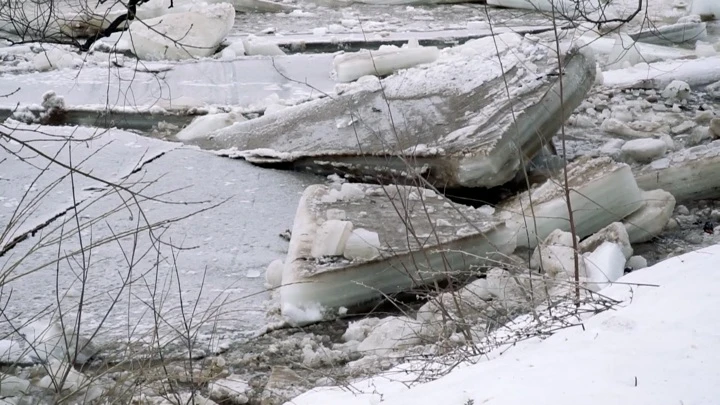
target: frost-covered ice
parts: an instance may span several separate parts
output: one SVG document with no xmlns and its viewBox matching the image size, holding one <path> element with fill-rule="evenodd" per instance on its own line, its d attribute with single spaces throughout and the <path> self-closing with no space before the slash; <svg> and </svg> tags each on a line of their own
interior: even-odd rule
<svg viewBox="0 0 720 405">
<path fill-rule="evenodd" d="M 398 70 L 407 68 L 424 63 L 430 63 L 435 61 L 439 56 L 439 50 L 435 47 L 409 47 L 405 48 L 391 47 L 382 47 L 376 51 L 370 51 L 366 50 L 355 53 L 349 53 L 336 56 L 333 62 L 338 81 L 343 82 L 349 82 L 366 75 L 373 75 L 382 76 L 390 74 Z"/>
<path fill-rule="evenodd" d="M 292 400 L 293 405 L 364 405 L 381 399 L 384 405 L 414 405 L 481 403 L 574 405 L 580 403 L 591 405 L 614 403 L 654 404 L 675 402 L 703 404 L 713 403 L 720 393 L 717 381 L 720 377 L 720 354 L 716 348 L 716 325 L 720 323 L 720 313 L 698 309 L 718 307 L 720 298 L 716 292 L 720 285 L 720 273 L 713 270 L 720 259 L 720 245 L 670 259 L 649 268 L 633 272 L 619 279 L 619 283 L 600 291 L 604 296 L 621 301 L 620 307 L 583 320 L 582 325 L 562 330 L 547 339 L 534 338 L 492 351 L 472 364 L 463 364 L 436 381 L 418 382 L 419 377 L 429 368 L 429 363 L 402 365 L 381 376 L 350 382 L 349 386 L 317 388 Z M 644 287 L 635 284 L 651 284 L 659 287 Z M 483 385 L 480 381 L 493 381 Z"/>
<path fill-rule="evenodd" d="M 678 202 L 708 198 L 716 198 L 720 196 L 720 176 L 717 175 L 720 170 L 720 139 L 705 145 L 701 145 L 671 153 L 660 159 L 656 160 L 640 169 L 635 174 L 638 185 L 644 190 L 662 189 L 672 194 Z"/>
<path fill-rule="evenodd" d="M 629 166 L 617 163 L 608 158 L 588 159 L 582 157 L 568 166 L 569 187 L 577 235 L 584 238 L 611 223 L 620 220 L 640 208 L 643 202 L 640 190 Z M 520 228 L 517 238 L 518 246 L 534 247 L 556 229 L 569 231 L 570 227 L 562 177 L 549 180 L 542 185 L 520 195 L 499 205 L 498 210 L 507 214 Z M 529 204 L 532 200 L 532 210 Z"/>
<path fill-rule="evenodd" d="M 234 23 L 235 11 L 231 5 L 226 3 L 211 5 L 199 5 L 190 9 L 186 12 L 169 14 L 164 16 L 131 23 L 128 34 L 122 38 L 130 43 L 128 47 L 138 58 L 145 60 L 179 60 L 210 56 L 214 53 L 218 46 L 230 32 Z"/>
<path fill-rule="evenodd" d="M 346 188 L 345 193 L 325 186 L 311 186 L 305 191 L 297 209 L 283 275 L 280 293 L 283 314 L 293 322 L 300 323 L 317 321 L 327 314 L 336 314 L 339 307 L 353 308 L 394 293 L 437 280 L 446 278 L 451 273 L 468 271 L 468 267 L 511 252 L 515 250 L 515 232 L 505 226 L 503 222 L 468 207 L 445 206 L 445 199 L 431 191 L 404 186 L 380 186 L 346 183 L 342 185 L 363 191 L 359 197 Z M 352 235 L 342 243 L 350 223 L 355 230 L 353 234 L 370 246 L 370 254 L 359 254 Z M 457 229 L 470 226 L 473 230 L 462 236 L 456 236 Z M 337 229 L 335 240 L 329 240 L 326 228 Z M 338 210 L 343 211 L 345 220 L 328 219 L 336 217 Z M 346 249 L 351 249 L 353 253 L 348 253 L 352 260 L 342 257 Z M 320 240 L 322 246 L 333 248 L 321 251 L 316 248 Z M 318 257 L 317 253 L 329 253 L 335 255 Z M 442 226 L 435 225 L 442 218 L 446 224 Z M 408 215 L 398 215 L 396 209 Z M 412 228 L 406 228 L 407 220 Z"/>
<path fill-rule="evenodd" d="M 212 149 L 236 148 L 246 160 L 269 164 L 274 160 L 286 167 L 289 162 L 297 169 L 329 174 L 337 172 L 363 180 L 391 179 L 395 182 L 419 174 L 427 174 L 431 181 L 447 187 L 490 187 L 503 184 L 514 178 L 521 165 L 517 153 L 518 146 L 528 156 L 535 155 L 565 120 L 560 111 L 571 112 L 570 106 L 578 105 L 593 83 L 596 63 L 590 54 L 574 51 L 566 61 L 563 92 L 565 108 L 561 109 L 559 84 L 549 72 L 531 62 L 545 57 L 547 49 L 513 34 L 502 34 L 495 39 L 485 38 L 468 42 L 464 45 L 443 50 L 436 62 L 401 71 L 382 80 L 367 76 L 357 82 L 336 86 L 337 95 L 288 108 L 281 114 L 274 114 L 247 121 L 214 133 L 207 139 L 197 140 L 198 145 Z M 502 76 L 504 71 L 509 87 L 509 98 Z"/>
</svg>

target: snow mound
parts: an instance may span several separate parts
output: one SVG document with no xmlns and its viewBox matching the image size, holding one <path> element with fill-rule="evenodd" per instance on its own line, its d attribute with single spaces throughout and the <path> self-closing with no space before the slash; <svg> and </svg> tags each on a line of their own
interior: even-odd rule
<svg viewBox="0 0 720 405">
<path fill-rule="evenodd" d="M 191 59 L 210 56 L 214 53 L 218 46 L 230 32 L 234 22 L 235 10 L 230 4 L 222 3 L 211 5 L 205 5 L 199 4 L 185 12 L 170 14 L 141 21 L 136 21 L 131 24 L 128 37 L 133 39 L 131 49 L 138 58 L 145 60 L 178 60 Z"/>
<path fill-rule="evenodd" d="M 430 382 L 418 383 L 422 372 L 431 365 L 426 361 L 414 368 L 409 364 L 387 372 L 378 377 L 353 382 L 343 387 L 318 388 L 291 400 L 293 405 L 317 405 L 332 404 L 355 405 L 374 403 L 373 398 L 382 398 L 383 405 L 477 404 L 602 405 L 613 403 L 653 405 L 658 404 L 713 404 L 720 396 L 720 353 L 717 349 L 717 326 L 720 322 L 720 312 L 705 309 L 720 306 L 720 272 L 716 269 L 720 258 L 720 244 L 667 260 L 649 268 L 633 272 L 621 278 L 621 282 L 601 291 L 603 295 L 623 302 L 613 311 L 606 311 L 585 320 L 582 326 L 567 328 L 544 340 L 534 338 L 482 355 L 477 363 L 461 365 L 442 378 Z M 658 287 L 642 286 L 638 284 L 650 284 Z"/>
</svg>

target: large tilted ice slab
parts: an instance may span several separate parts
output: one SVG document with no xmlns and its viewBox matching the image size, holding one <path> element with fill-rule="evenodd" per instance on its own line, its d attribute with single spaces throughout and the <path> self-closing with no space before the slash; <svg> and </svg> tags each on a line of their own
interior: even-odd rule
<svg viewBox="0 0 720 405">
<path fill-rule="evenodd" d="M 551 139 L 571 111 L 579 104 L 594 81 L 595 61 L 590 54 L 573 50 L 566 58 L 563 79 L 563 94 L 555 75 L 535 74 L 536 62 L 549 56 L 547 48 L 524 40 L 516 34 L 503 34 L 494 38 L 482 38 L 460 46 L 443 50 L 437 62 L 402 71 L 382 80 L 369 76 L 338 89 L 339 95 L 313 101 L 218 131 L 197 143 L 209 149 L 235 149 L 233 153 L 255 163 L 276 164 L 327 174 L 338 173 L 364 180 L 390 179 L 395 182 L 414 172 L 426 176 L 431 182 L 448 187 L 492 187 L 506 183 L 513 178 L 522 165 L 518 155 L 533 156 Z M 561 106 L 560 93 L 564 95 L 564 110 Z"/>
<path fill-rule="evenodd" d="M 650 63 L 651 64 L 641 63 L 634 67 L 603 72 L 603 84 L 608 87 L 631 88 L 651 88 L 662 89 L 674 80 L 680 80 L 686 82 L 691 86 L 699 86 L 709 84 L 720 80 L 720 56 L 691 60 L 684 60 Z"/>
<path fill-rule="evenodd" d="M 685 23 L 680 23 L 659 27 L 654 27 L 650 29 L 644 29 L 636 33 L 630 34 L 630 37 L 637 41 L 642 42 L 661 45 L 678 44 L 689 42 L 693 42 L 705 39 L 707 35 L 706 23 L 700 22 L 687 22 Z"/>
<path fill-rule="evenodd" d="M 284 267 L 280 292 L 283 314 L 295 323 L 314 322 L 342 307 L 351 308 L 399 292 L 472 270 L 472 266 L 487 263 L 488 258 L 497 260 L 515 250 L 516 231 L 492 216 L 492 211 L 448 204 L 445 198 L 429 190 L 406 186 L 384 186 L 361 184 L 344 184 L 340 190 L 320 185 L 311 186 L 305 190 L 298 207 L 292 231 L 292 236 Z"/>
<path fill-rule="evenodd" d="M 672 194 L 678 202 L 700 199 L 720 197 L 720 139 L 709 144 L 697 146 L 668 155 L 651 163 L 639 170 L 636 174 L 637 183 L 644 190 L 662 189 Z"/>
<path fill-rule="evenodd" d="M 582 157 L 567 167 L 570 192 L 570 196 L 576 232 L 581 238 L 588 236 L 613 222 L 621 220 L 641 207 L 644 203 L 641 191 L 636 182 L 630 167 L 624 164 L 614 162 L 609 158 L 586 159 Z M 569 213 L 566 203 L 563 178 L 561 174 L 549 180 L 542 185 L 499 205 L 497 210 L 508 216 L 519 225 L 520 229 L 517 238 L 517 246 L 533 248 L 556 229 L 570 231 Z"/>
</svg>

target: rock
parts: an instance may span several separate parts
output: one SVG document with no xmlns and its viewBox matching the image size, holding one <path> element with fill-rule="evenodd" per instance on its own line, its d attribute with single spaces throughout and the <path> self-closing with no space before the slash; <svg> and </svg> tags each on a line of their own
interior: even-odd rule
<svg viewBox="0 0 720 405">
<path fill-rule="evenodd" d="M 392 352 L 397 351 L 420 344 L 422 341 L 420 330 L 421 324 L 412 318 L 391 316 L 381 320 L 365 339 L 358 345 L 358 351 L 367 354 L 371 354 L 379 356 L 386 356 Z"/>
<path fill-rule="evenodd" d="M 717 139 L 720 138 L 720 118 L 714 118 L 710 121 L 709 130 L 713 137 Z"/>
<path fill-rule="evenodd" d="M 627 231 L 627 234 L 631 243 L 640 243 L 648 241 L 661 234 L 671 217 L 676 201 L 673 195 L 663 190 L 652 190 L 643 192 L 644 205 L 638 210 L 624 219 L 622 223 Z"/>
<path fill-rule="evenodd" d="M 30 386 L 30 382 L 24 379 L 9 375 L 5 374 L 0 374 L 0 397 L 21 397 L 28 393 Z"/>
<path fill-rule="evenodd" d="M 269 379 L 261 395 L 261 405 L 281 405 L 286 401 L 299 395 L 305 390 L 305 382 L 303 378 L 290 368 L 285 366 L 273 366 L 271 372 Z"/>
<path fill-rule="evenodd" d="M 626 268 L 629 268 L 633 270 L 637 270 L 641 269 L 646 268 L 648 264 L 646 259 L 642 256 L 632 256 L 626 263 Z"/>
<path fill-rule="evenodd" d="M 661 93 L 662 97 L 668 100 L 682 100 L 686 98 L 690 95 L 691 90 L 689 84 L 683 81 L 679 80 L 674 80 L 665 87 Z"/>
<path fill-rule="evenodd" d="M 667 150 L 667 145 L 664 141 L 657 139 L 636 139 L 626 142 L 621 149 L 621 155 L 624 159 L 640 163 L 647 163 L 665 154 Z"/>
<path fill-rule="evenodd" d="M 616 244 L 621 247 L 622 252 L 626 260 L 632 256 L 633 250 L 629 236 L 624 225 L 619 222 L 615 222 L 600 230 L 591 236 L 580 242 L 579 250 L 583 253 L 588 253 L 594 251 L 605 242 L 610 242 Z"/>
<path fill-rule="evenodd" d="M 210 399 L 223 404 L 235 404 L 239 405 L 246 404 L 250 401 L 245 393 L 250 389 L 248 383 L 238 375 L 232 374 L 225 378 L 215 381 L 208 384 L 208 391 Z"/>
</svg>

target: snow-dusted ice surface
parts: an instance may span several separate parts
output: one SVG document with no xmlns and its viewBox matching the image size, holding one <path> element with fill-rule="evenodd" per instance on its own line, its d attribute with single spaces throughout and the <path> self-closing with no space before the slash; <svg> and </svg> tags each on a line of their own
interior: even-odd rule
<svg viewBox="0 0 720 405">
<path fill-rule="evenodd" d="M 80 204 L 78 217 L 89 264 L 86 301 L 83 318 L 83 333 L 91 332 L 100 323 L 112 300 L 118 297 L 119 302 L 109 316 L 99 334 L 100 342 L 145 338 L 153 323 L 152 307 L 160 308 L 168 322 L 161 325 L 162 333 L 179 326 L 180 294 L 186 305 L 198 303 L 194 325 L 209 331 L 217 318 L 218 336 L 239 336 L 261 327 L 265 315 L 263 278 L 249 275 L 260 274 L 272 260 L 282 257 L 288 246 L 277 234 L 291 226 L 296 203 L 304 187 L 315 179 L 297 174 L 260 169 L 241 161 L 229 160 L 195 149 L 175 149 L 175 144 L 163 143 L 173 149 L 130 176 L 138 157 L 114 148 L 120 162 L 88 160 L 88 170 L 94 169 L 97 175 L 119 171 L 114 180 L 128 175 L 122 185 L 142 192 L 138 197 L 142 213 L 128 193 L 107 188 L 97 190 Z M 4 288 L 13 290 L 12 298 L 4 309 L 6 315 L 18 323 L 55 306 L 59 294 L 63 311 L 73 311 L 83 288 L 73 272 L 79 270 L 82 257 L 75 253 L 80 248 L 75 218 L 72 212 L 57 219 L 31 237 L 7 252 L 2 258 L 3 271 L 11 270 L 11 277 Z M 7 162 L 0 164 L 3 190 L 23 190 L 30 180 L 22 176 L 22 168 L 14 168 L 10 177 L 5 170 Z M 52 191 L 53 195 L 62 191 L 63 200 L 49 205 L 47 211 L 66 209 L 65 198 L 69 193 L 69 184 L 63 183 Z M 150 234 L 142 224 L 154 224 L 153 237 L 163 241 L 159 253 L 152 247 Z M 56 268 L 58 254 L 70 260 L 60 260 L 60 267 Z M 130 287 L 120 290 L 126 280 L 132 280 Z M 56 269 L 59 273 L 58 284 L 61 290 L 56 291 Z M 57 242 L 61 232 L 65 235 L 60 246 Z M 113 235 L 122 236 L 119 242 L 113 241 Z M 1 330 L 6 333 L 9 325 L 5 323 Z"/>
<path fill-rule="evenodd" d="M 126 108 L 157 106 L 168 108 L 196 107 L 210 104 L 247 106 L 262 105 L 265 98 L 278 97 L 289 102 L 305 100 L 321 92 L 332 92 L 335 82 L 329 77 L 332 66 L 332 55 L 295 55 L 273 58 L 250 58 L 227 61 L 206 60 L 162 65 L 131 61 L 123 68 L 94 66 L 85 66 L 81 70 L 67 69 L 18 75 L 0 75 L 0 94 L 7 94 L 19 89 L 11 98 L 0 98 L 0 106 L 14 108 L 16 103 L 35 104 L 40 102 L 39 95 L 50 89 L 64 97 L 68 105 L 94 106 L 103 110 L 105 106 Z"/>
<path fill-rule="evenodd" d="M 510 348 L 502 347 L 477 360 L 476 364 L 463 364 L 434 382 L 418 383 L 419 371 L 428 369 L 428 363 L 401 366 L 380 376 L 351 383 L 349 387 L 317 388 L 286 403 L 296 405 L 364 405 L 372 402 L 393 405 L 469 404 L 507 404 L 598 405 L 627 403 L 647 405 L 682 403 L 687 404 L 713 404 L 720 395 L 720 353 L 717 349 L 717 326 L 720 322 L 720 312 L 708 309 L 720 306 L 720 272 L 716 270 L 720 257 L 720 244 L 664 261 L 652 267 L 636 271 L 619 279 L 619 283 L 601 291 L 603 295 L 622 301 L 618 309 L 605 312 L 585 320 L 582 328 L 578 326 L 561 331 L 543 341 L 538 338 L 529 339 Z M 639 286 L 635 284 L 649 284 L 654 286 Z"/>
</svg>

